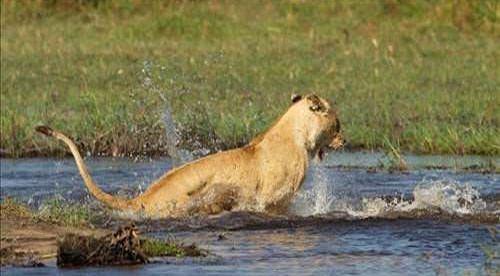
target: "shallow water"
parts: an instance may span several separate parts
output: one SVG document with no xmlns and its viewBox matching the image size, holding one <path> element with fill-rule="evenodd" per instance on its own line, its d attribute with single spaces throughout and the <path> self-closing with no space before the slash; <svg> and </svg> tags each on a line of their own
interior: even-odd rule
<svg viewBox="0 0 500 276">
<path fill-rule="evenodd" d="M 161 259 L 155 264 L 122 268 L 88 268 L 72 270 L 56 268 L 54 264 L 44 268 L 2 268 L 2 274 L 34 273 L 39 274 L 90 274 L 101 272 L 112 274 L 135 274 L 139 273 L 162 274 L 235 274 L 275 273 L 292 274 L 353 274 L 364 273 L 372 275 L 403 274 L 469 273 L 494 274 L 500 266 L 498 237 L 500 208 L 500 175 L 448 170 L 425 170 L 426 166 L 469 166 L 486 162 L 479 157 L 423 157 L 413 156 L 407 159 L 414 170 L 408 173 L 369 172 L 364 166 L 373 166 L 380 157 L 376 155 L 357 153 L 331 154 L 325 162 L 312 167 L 302 189 L 291 206 L 291 215 L 284 217 L 271 217 L 261 214 L 229 213 L 207 218 L 203 217 L 180 220 L 160 220 L 137 223 L 149 235 L 164 238 L 173 235 L 186 243 L 195 242 L 216 255 L 205 259 Z M 88 196 L 72 159 L 28 159 L 14 160 L 2 159 L 0 165 L 1 195 L 19 198 L 36 208 L 44 199 L 59 196 L 75 202 L 94 202 Z M 127 159 L 92 159 L 87 161 L 94 179 L 106 191 L 124 194 L 135 194 L 146 188 L 150 182 L 170 168 L 171 162 L 167 159 L 134 162 Z M 487 256 L 484 249 L 498 252 L 496 259 Z M 353 170 L 342 166 L 356 166 Z"/>
</svg>

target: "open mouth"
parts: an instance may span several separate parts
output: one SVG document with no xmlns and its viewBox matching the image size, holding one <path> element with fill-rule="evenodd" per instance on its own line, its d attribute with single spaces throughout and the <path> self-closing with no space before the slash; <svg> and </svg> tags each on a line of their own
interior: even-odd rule
<svg viewBox="0 0 500 276">
<path fill-rule="evenodd" d="M 317 156 L 320 161 L 322 161 L 327 151 L 337 150 L 343 147 L 345 143 L 345 141 L 342 135 L 340 134 L 334 138 L 328 146 L 320 148 L 318 152 L 317 151 Z"/>
</svg>

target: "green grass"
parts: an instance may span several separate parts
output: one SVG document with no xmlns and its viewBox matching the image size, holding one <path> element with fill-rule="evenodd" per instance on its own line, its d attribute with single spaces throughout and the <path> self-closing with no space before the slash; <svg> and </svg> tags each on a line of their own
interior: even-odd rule
<svg viewBox="0 0 500 276">
<path fill-rule="evenodd" d="M 34 221 L 44 222 L 67 227 L 84 227 L 91 226 L 95 224 L 100 224 L 103 219 L 104 214 L 93 209 L 88 205 L 71 202 L 67 202 L 55 197 L 47 199 L 43 202 L 37 210 L 33 210 L 24 203 L 15 199 L 7 197 L 0 202 L 1 216 L 7 218 L 28 218 Z"/>
<path fill-rule="evenodd" d="M 74 137 L 85 152 L 93 154 L 153 154 L 166 152 L 162 114 L 167 100 L 180 127 L 183 146 L 190 147 L 197 143 L 212 148 L 226 148 L 241 145 L 263 130 L 286 109 L 292 92 L 304 93 L 311 91 L 334 100 L 338 108 L 345 135 L 352 148 L 391 150 L 391 146 L 408 152 L 500 155 L 500 47 L 499 23 L 500 5 L 495 1 L 397 1 L 393 0 L 317 2 L 309 1 L 147 1 L 139 5 L 134 1 L 102 0 L 70 2 L 57 0 L 41 2 L 3 0 L 1 4 L 1 117 L 0 148 L 4 156 L 54 155 L 66 151 L 64 146 L 34 134 L 34 126 L 45 123 Z"/>
<path fill-rule="evenodd" d="M 13 198 L 7 197 L 0 201 L 0 216 L 2 219 L 5 218 L 30 218 L 32 217 L 32 213 L 28 207 L 23 203 L 18 200 L 17 200 Z"/>
<path fill-rule="evenodd" d="M 402 154 L 400 149 L 391 144 L 391 143 L 388 138 L 387 140 L 386 138 L 386 145 L 389 149 L 385 152 L 385 156 L 380 160 L 379 161 L 379 168 L 382 169 L 386 169 L 390 172 L 397 171 L 408 171 L 409 168 Z"/>
<path fill-rule="evenodd" d="M 57 198 L 52 198 L 44 201 L 40 206 L 38 211 L 34 213 L 33 218 L 37 220 L 64 226 L 77 227 L 88 226 L 97 222 L 102 214 L 96 214 L 96 210 L 92 210 L 90 206 L 82 204 L 67 202 Z"/>
<path fill-rule="evenodd" d="M 166 241 L 155 239 L 141 239 L 141 248 L 146 255 L 151 257 L 158 256 L 187 257 L 185 256 L 196 257 L 204 257 L 208 255 L 208 251 L 199 248 L 195 245 L 186 246 L 177 242 L 171 241 Z"/>
</svg>

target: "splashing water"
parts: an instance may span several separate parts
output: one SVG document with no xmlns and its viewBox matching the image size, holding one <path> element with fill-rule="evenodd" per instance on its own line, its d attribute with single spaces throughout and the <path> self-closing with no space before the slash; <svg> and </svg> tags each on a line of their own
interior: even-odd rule
<svg viewBox="0 0 500 276">
<path fill-rule="evenodd" d="M 163 116 L 162 117 L 165 129 L 167 152 L 172 159 L 175 167 L 195 159 L 195 154 L 187 150 L 178 147 L 181 138 L 180 138 L 178 126 L 174 120 L 171 110 L 170 101 L 167 95 L 155 81 L 152 71 L 154 66 L 152 62 L 146 60 L 143 65 L 143 69 L 141 70 L 143 79 L 142 82 L 142 86 L 146 89 L 157 94 L 164 104 Z M 162 67 L 162 71 L 166 69 Z"/>
<path fill-rule="evenodd" d="M 486 203 L 481 199 L 478 191 L 474 189 L 471 185 L 467 183 L 462 185 L 453 182 L 435 181 L 428 183 L 422 183 L 416 186 L 413 192 L 415 200 L 413 204 L 415 208 L 437 207 L 449 213 L 456 214 L 474 214 L 483 211 L 486 207 Z"/>
<path fill-rule="evenodd" d="M 413 201 L 400 198 L 394 198 L 391 200 L 385 200 L 381 198 L 362 199 L 361 209 L 357 210 L 351 208 L 346 210 L 351 215 L 357 217 L 383 217 L 394 212 L 410 212 L 416 210 L 428 210 L 437 208 L 449 214 L 458 215 L 469 215 L 478 214 L 485 211 L 486 203 L 480 197 L 478 191 L 473 188 L 470 184 L 463 184 L 439 180 L 437 181 L 423 182 L 417 185 L 413 191 Z"/>
<path fill-rule="evenodd" d="M 318 215 L 325 214 L 334 209 L 334 205 L 339 199 L 335 196 L 334 185 L 329 185 L 332 183 L 327 174 L 324 167 L 322 167 L 317 164 L 313 163 L 307 172 L 305 182 L 303 185 L 304 189 L 298 193 L 291 207 L 291 212 L 301 216 Z"/>
<path fill-rule="evenodd" d="M 457 215 L 470 215 L 479 214 L 486 211 L 487 205 L 485 201 L 480 198 L 480 193 L 469 184 L 443 180 L 429 181 L 424 181 L 416 185 L 412 192 L 414 199 L 405 199 L 402 197 L 394 197 L 389 199 L 380 197 L 366 198 L 357 198 L 339 195 L 335 193 L 335 183 L 333 183 L 331 177 L 328 179 L 325 171 L 327 169 L 319 166 L 312 166 L 303 189 L 299 193 L 291 206 L 290 211 L 295 214 L 300 216 L 321 215 L 337 212 L 345 213 L 354 218 L 385 217 L 389 216 L 394 213 L 407 213 L 418 210 L 427 210 L 438 209 L 448 214 Z"/>
<path fill-rule="evenodd" d="M 165 127 L 166 142 L 167 146 L 167 151 L 174 161 L 174 165 L 179 165 L 190 161 L 195 158 L 193 153 L 178 147 L 179 141 L 180 143 L 180 138 L 177 129 L 176 124 L 172 116 L 171 110 L 167 100 L 165 100 L 165 106 L 163 116 L 163 120 Z"/>
</svg>

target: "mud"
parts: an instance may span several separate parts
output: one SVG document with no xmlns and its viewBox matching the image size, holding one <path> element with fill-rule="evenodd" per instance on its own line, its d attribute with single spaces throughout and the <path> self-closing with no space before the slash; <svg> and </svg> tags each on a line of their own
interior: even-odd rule
<svg viewBox="0 0 500 276">
<path fill-rule="evenodd" d="M 10 265 L 11 266 L 41 266 L 44 261 L 55 258 L 57 254 L 57 239 L 62 236 L 70 234 L 85 236 L 101 236 L 109 232 L 103 229 L 78 228 L 56 225 L 42 221 L 38 221 L 29 215 L 22 215 L 9 213 L 9 209 L 1 208 L 2 213 L 0 222 L 1 228 L 0 258 L 2 266 Z"/>
<path fill-rule="evenodd" d="M 100 225 L 100 228 L 63 226 L 42 220 L 32 213 L 25 207 L 8 200 L 1 203 L 1 217 L 0 221 L 1 227 L 0 262 L 1 266 L 22 267 L 44 267 L 46 262 L 53 263 L 54 259 L 58 267 L 71 267 L 144 264 L 149 262 L 152 257 L 205 257 L 209 255 L 208 251 L 199 248 L 195 244 L 185 245 L 177 241 L 165 241 L 139 236 L 139 228 L 132 224 L 122 227 L 129 222 L 113 219 L 107 222 L 108 226 Z M 111 229 L 118 229 L 112 233 Z"/>
</svg>

